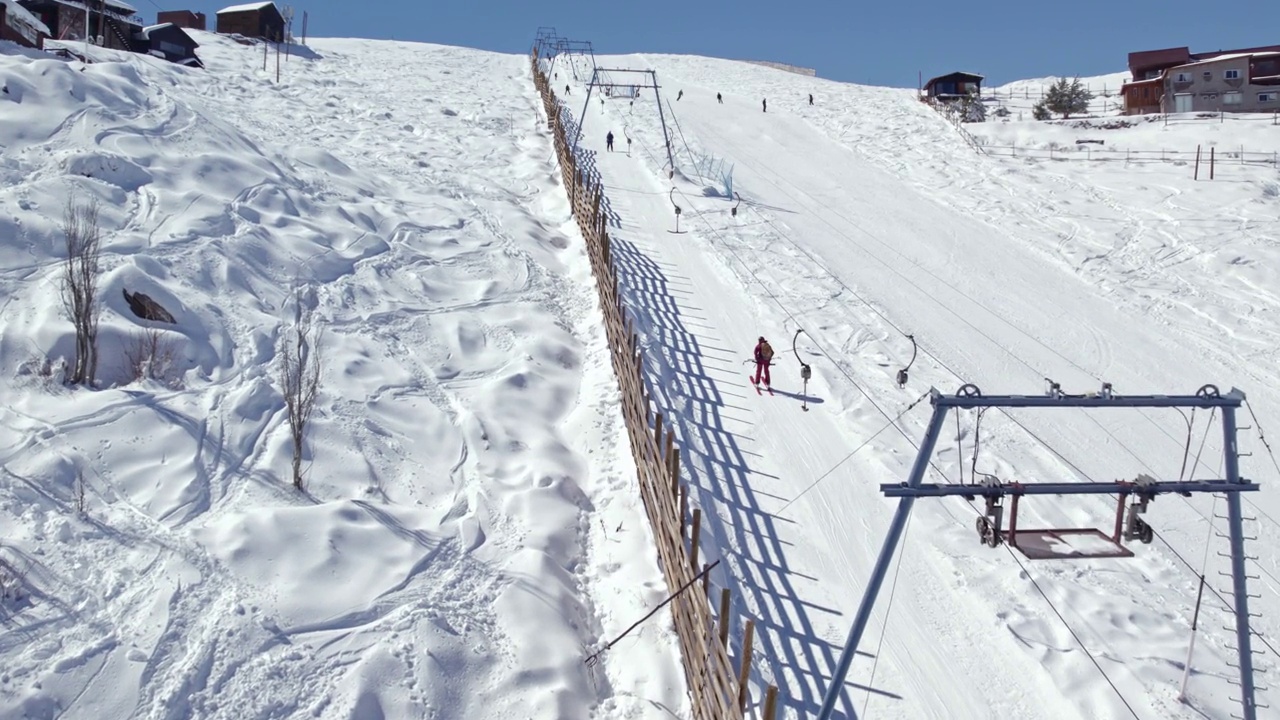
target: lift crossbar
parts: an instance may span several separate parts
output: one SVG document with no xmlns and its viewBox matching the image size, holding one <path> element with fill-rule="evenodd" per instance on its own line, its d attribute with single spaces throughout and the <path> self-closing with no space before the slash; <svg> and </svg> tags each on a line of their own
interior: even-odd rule
<svg viewBox="0 0 1280 720">
<path fill-rule="evenodd" d="M 1063 395 L 1011 395 L 997 396 L 975 395 L 943 395 L 935 391 L 931 398 L 932 405 L 941 408 L 1020 408 L 1069 407 L 1082 408 L 1122 407 L 1155 408 L 1207 408 L 1240 407 L 1245 399 L 1244 393 L 1234 389 L 1230 392 L 1222 395 L 1199 395 L 1185 396 L 1145 395 L 1127 396 L 1098 394 L 1085 396 Z"/>
<path fill-rule="evenodd" d="M 1145 484 L 1124 481 L 1095 483 L 1012 483 L 995 486 L 987 485 L 955 485 L 921 484 L 914 487 L 904 483 L 883 484 L 879 487 L 886 497 L 946 497 L 950 496 L 979 497 L 1014 495 L 1135 494 L 1148 494 L 1210 492 L 1222 493 L 1256 491 L 1260 489 L 1259 484 L 1243 479 L 1238 482 L 1220 479 L 1171 482 L 1160 482 Z"/>
</svg>

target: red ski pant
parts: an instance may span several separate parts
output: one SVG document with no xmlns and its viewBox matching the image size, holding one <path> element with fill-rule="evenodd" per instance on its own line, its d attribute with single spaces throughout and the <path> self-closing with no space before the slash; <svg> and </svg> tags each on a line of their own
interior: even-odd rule
<svg viewBox="0 0 1280 720">
<path fill-rule="evenodd" d="M 765 385 L 771 385 L 770 377 L 769 362 L 757 361 L 756 366 L 756 373 L 753 381 L 758 384 L 762 378 Z"/>
</svg>

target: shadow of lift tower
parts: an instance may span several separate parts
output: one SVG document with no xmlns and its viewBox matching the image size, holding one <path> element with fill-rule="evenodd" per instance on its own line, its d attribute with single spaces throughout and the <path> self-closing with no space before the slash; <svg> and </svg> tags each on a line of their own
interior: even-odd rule
<svg viewBox="0 0 1280 720">
<path fill-rule="evenodd" d="M 1241 492 L 1258 491 L 1258 484 L 1239 476 L 1236 412 L 1246 398 L 1238 388 L 1222 395 L 1215 386 L 1207 385 L 1191 396 L 1123 396 L 1113 394 L 1110 384 L 1104 384 L 1100 392 L 1083 395 L 1067 395 L 1053 382 L 1044 396 L 983 396 L 977 387 L 966 384 L 953 396 L 930 390 L 933 414 L 907 482 L 880 485 L 885 496 L 901 498 L 817 718 L 830 720 L 913 504 L 916 498 L 960 496 L 970 500 L 982 495 L 986 503 L 986 514 L 977 520 L 981 541 L 994 547 L 1004 541 L 1031 559 L 1111 557 L 1133 556 L 1121 540 L 1151 541 L 1152 530 L 1140 517 L 1155 494 L 1224 493 L 1227 502 L 1242 711 L 1243 720 L 1257 720 L 1257 711 L 1247 596 Z M 938 485 L 921 483 L 948 413 L 953 409 L 1012 408 L 1213 408 L 1221 411 L 1223 420 L 1225 479 L 1161 482 L 1144 475 L 1133 481 L 1087 483 L 979 484 Z M 1114 535 L 1108 536 L 1095 529 L 1017 529 L 1017 500 L 1024 495 L 1073 495 L 1077 494 L 1117 494 L 1119 501 Z M 1095 549 L 1072 548 L 1065 553 L 1058 549 L 1069 545 L 1068 536 L 1087 536 Z M 1000 503 L 1006 495 L 1012 498 L 1009 530 L 1002 527 L 1003 508 Z M 1134 498 L 1124 519 L 1125 501 L 1130 495 Z"/>
</svg>

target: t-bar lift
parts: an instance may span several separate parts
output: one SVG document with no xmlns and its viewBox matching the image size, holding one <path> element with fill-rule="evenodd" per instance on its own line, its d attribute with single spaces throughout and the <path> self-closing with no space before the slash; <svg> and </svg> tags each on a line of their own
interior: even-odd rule
<svg viewBox="0 0 1280 720">
<path fill-rule="evenodd" d="M 976 522 L 980 541 L 994 547 L 1005 541 L 1032 559 L 1052 559 L 1132 556 L 1121 540 L 1151 542 L 1153 531 L 1141 518 L 1149 500 L 1160 494 L 1223 493 L 1227 503 L 1243 720 L 1257 720 L 1245 564 L 1243 524 L 1240 493 L 1259 490 L 1258 484 L 1240 476 L 1235 413 L 1246 397 L 1238 388 L 1224 394 L 1209 384 L 1190 396 L 1162 395 L 1127 396 L 1114 394 L 1108 382 L 1098 392 L 1081 395 L 1065 394 L 1052 380 L 1044 396 L 983 396 L 977 387 L 965 384 L 954 396 L 931 390 L 933 414 L 907 482 L 881 485 L 883 495 L 900 499 L 818 716 L 818 720 L 830 719 L 915 500 L 924 497 L 984 497 L 987 513 Z M 1142 475 L 1132 481 L 1085 483 L 1002 483 L 990 480 L 973 484 L 940 485 L 922 483 L 945 419 L 950 410 L 982 408 L 1217 408 L 1223 418 L 1225 478 L 1171 482 Z M 1114 533 L 1110 537 L 1093 529 L 1017 529 L 1017 503 L 1025 495 L 1116 494 L 1119 500 Z M 1012 501 L 1010 528 L 1002 528 L 1002 501 L 1007 495 Z M 1123 507 L 1128 497 L 1133 497 L 1125 520 Z M 1088 542 L 1078 543 L 1082 535 Z"/>
</svg>

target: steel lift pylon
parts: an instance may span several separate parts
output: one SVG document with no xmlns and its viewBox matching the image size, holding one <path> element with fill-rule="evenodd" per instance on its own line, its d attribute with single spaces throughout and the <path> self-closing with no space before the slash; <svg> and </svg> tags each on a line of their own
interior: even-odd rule
<svg viewBox="0 0 1280 720">
<path fill-rule="evenodd" d="M 977 521 L 980 540 L 993 547 L 1005 541 L 1032 559 L 1054 559 L 1133 556 L 1121 540 L 1151 542 L 1153 531 L 1141 518 L 1150 500 L 1160 493 L 1222 493 L 1227 503 L 1242 712 L 1243 720 L 1257 720 L 1249 609 L 1240 493 L 1259 490 L 1259 485 L 1240 476 L 1236 413 L 1246 395 L 1236 388 L 1225 394 L 1209 384 L 1190 396 L 1164 395 L 1123 396 L 1113 393 L 1110 384 L 1104 384 L 1099 392 L 1068 396 L 1052 381 L 1045 396 L 984 396 L 974 385 L 965 385 L 954 395 L 944 395 L 935 390 L 929 391 L 933 414 L 907 482 L 880 485 L 883 494 L 900 499 L 821 708 L 818 720 L 830 719 L 915 500 L 926 497 L 984 497 L 987 513 Z M 946 485 L 922 483 L 945 419 L 951 410 L 984 408 L 1215 408 L 1223 417 L 1225 479 L 1167 482 L 1143 475 L 1132 481 L 1086 483 L 1074 482 L 1013 484 L 991 483 Z M 1110 536 L 1093 529 L 1019 529 L 1016 524 L 1018 500 L 1025 495 L 1115 494 L 1120 498 L 1114 533 Z M 1002 499 L 1012 497 L 1010 528 L 1002 527 Z M 1128 516 L 1122 516 L 1129 497 Z M 1083 548 L 1077 540 L 1088 539 Z"/>
</svg>

